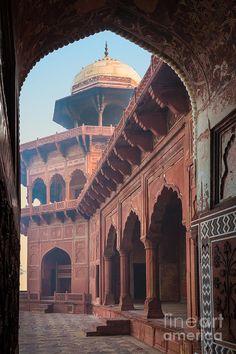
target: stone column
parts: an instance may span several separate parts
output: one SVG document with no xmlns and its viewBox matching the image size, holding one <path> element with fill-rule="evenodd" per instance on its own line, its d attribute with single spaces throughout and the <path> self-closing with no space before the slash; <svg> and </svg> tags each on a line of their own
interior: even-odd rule
<svg viewBox="0 0 236 354">
<path fill-rule="evenodd" d="M 70 200 L 70 176 L 67 176 L 65 180 L 65 200 Z"/>
<path fill-rule="evenodd" d="M 98 125 L 101 126 L 103 125 L 103 111 L 101 110 L 99 110 L 98 115 L 99 113 L 98 121 Z"/>
<path fill-rule="evenodd" d="M 106 257 L 104 258 L 105 264 L 105 290 L 104 305 L 114 305 L 115 301 L 114 300 L 114 295 L 112 289 L 112 257 Z"/>
<path fill-rule="evenodd" d="M 50 181 L 47 181 L 46 184 L 46 204 L 50 204 Z"/>
<path fill-rule="evenodd" d="M 29 207 L 32 208 L 32 187 L 30 184 L 27 188 L 27 202 Z"/>
<path fill-rule="evenodd" d="M 161 306 L 159 291 L 159 275 L 157 259 L 157 246 L 156 242 L 149 241 L 148 239 L 145 243 L 146 259 L 146 298 L 144 306 L 144 311 L 147 318 L 162 318 L 164 317 Z"/>
<path fill-rule="evenodd" d="M 120 270 L 121 284 L 120 307 L 121 311 L 125 311 L 134 309 L 133 302 L 133 300 L 130 294 L 130 269 L 129 252 L 125 250 L 120 250 Z"/>
</svg>

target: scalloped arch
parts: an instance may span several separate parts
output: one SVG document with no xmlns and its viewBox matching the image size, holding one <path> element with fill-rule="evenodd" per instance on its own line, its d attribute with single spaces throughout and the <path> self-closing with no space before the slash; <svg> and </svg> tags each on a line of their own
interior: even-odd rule
<svg viewBox="0 0 236 354">
<path fill-rule="evenodd" d="M 160 230 L 164 214 L 165 214 L 166 208 L 169 202 L 173 201 L 173 199 L 176 199 L 180 201 L 181 210 L 181 214 L 183 213 L 182 202 L 182 196 L 177 186 L 172 185 L 164 184 L 157 194 L 156 202 L 154 205 L 152 213 L 150 220 L 149 228 L 147 238 L 151 239 L 153 234 L 160 232 L 162 230 Z M 183 216 L 182 214 L 182 218 L 183 220 Z"/>
</svg>

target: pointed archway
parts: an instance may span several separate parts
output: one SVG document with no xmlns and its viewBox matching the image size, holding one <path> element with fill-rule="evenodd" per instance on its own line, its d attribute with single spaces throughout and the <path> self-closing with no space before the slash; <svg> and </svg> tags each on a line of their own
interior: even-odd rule
<svg viewBox="0 0 236 354">
<path fill-rule="evenodd" d="M 150 262 L 152 268 L 147 275 L 149 274 L 145 311 L 148 318 L 163 317 L 162 312 L 174 312 L 182 314 L 187 312 L 186 303 L 187 294 L 186 285 L 186 252 L 185 235 L 186 231 L 182 221 L 182 203 L 180 197 L 176 191 L 172 188 L 164 187 L 154 206 L 147 238 L 148 247 L 151 251 L 152 262 Z"/>
<path fill-rule="evenodd" d="M 42 260 L 41 267 L 41 291 L 42 297 L 53 296 L 54 292 L 63 293 L 67 292 L 71 292 L 71 259 L 68 253 L 61 249 L 56 247 L 45 254 Z"/>
<path fill-rule="evenodd" d="M 144 303 L 146 296 L 146 264 L 144 244 L 142 242 L 140 238 L 140 221 L 138 216 L 135 212 L 131 211 L 126 221 L 120 248 L 121 260 L 121 297 L 120 302 L 121 310 L 132 310 L 134 307 L 134 302 L 139 303 Z"/>
</svg>

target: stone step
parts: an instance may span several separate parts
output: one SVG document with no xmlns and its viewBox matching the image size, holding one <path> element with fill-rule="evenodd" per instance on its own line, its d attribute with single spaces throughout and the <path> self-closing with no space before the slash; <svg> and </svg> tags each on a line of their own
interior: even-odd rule
<svg viewBox="0 0 236 354">
<path fill-rule="evenodd" d="M 105 325 L 100 325 L 96 327 L 96 331 L 88 331 L 86 332 L 86 336 L 104 336 L 123 335 L 130 335 L 130 320 L 117 319 L 113 319 L 111 320 L 107 320 Z"/>
</svg>

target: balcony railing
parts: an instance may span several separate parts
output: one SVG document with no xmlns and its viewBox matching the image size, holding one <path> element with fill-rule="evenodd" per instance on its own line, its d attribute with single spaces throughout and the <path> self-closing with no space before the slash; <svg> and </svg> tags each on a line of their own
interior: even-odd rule
<svg viewBox="0 0 236 354">
<path fill-rule="evenodd" d="M 35 149 L 42 145 L 55 143 L 76 137 L 82 135 L 99 135 L 110 136 L 113 134 L 114 128 L 113 126 L 86 126 L 82 125 L 82 126 L 74 128 L 64 132 L 55 134 L 44 138 L 40 138 L 36 140 L 22 144 L 21 144 L 20 148 L 20 152 L 27 150 Z"/>
<path fill-rule="evenodd" d="M 26 207 L 21 209 L 21 216 L 28 216 L 36 214 L 61 211 L 69 209 L 74 209 L 76 208 L 78 204 L 78 200 L 76 199 L 72 200 L 70 200 L 58 202 L 56 202 L 48 204 L 44 204 L 37 206 L 33 206 L 29 207 L 29 206 Z"/>
</svg>

